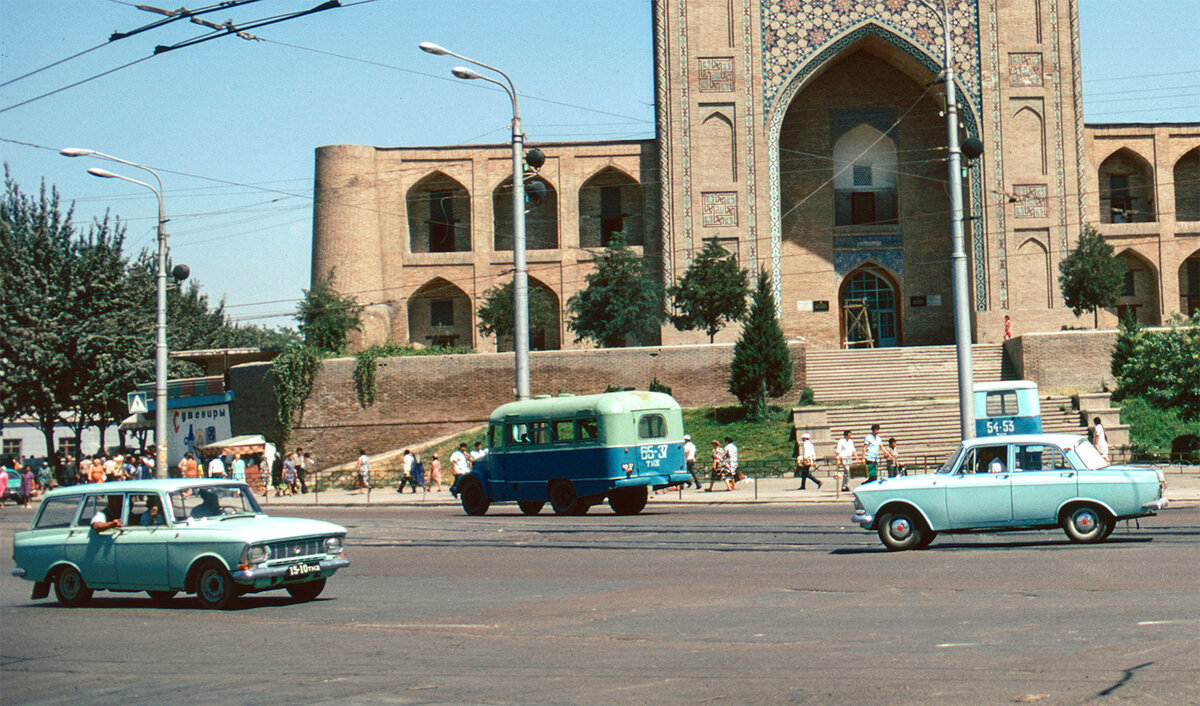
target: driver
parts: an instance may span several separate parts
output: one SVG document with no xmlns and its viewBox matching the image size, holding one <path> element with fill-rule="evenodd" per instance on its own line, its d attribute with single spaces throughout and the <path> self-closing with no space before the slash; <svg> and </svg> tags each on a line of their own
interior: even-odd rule
<svg viewBox="0 0 1200 706">
<path fill-rule="evenodd" d="M 201 498 L 202 502 L 191 510 L 189 514 L 191 518 L 201 518 L 221 515 L 221 510 L 216 491 L 210 488 L 201 488 L 198 492 Z"/>
<path fill-rule="evenodd" d="M 90 521 L 91 529 L 96 532 L 103 532 L 112 529 L 118 529 L 122 527 L 122 523 L 120 518 L 121 512 L 121 496 L 109 496 L 106 510 L 98 510 L 93 516 Z M 110 515 L 115 519 L 109 520 Z"/>
</svg>

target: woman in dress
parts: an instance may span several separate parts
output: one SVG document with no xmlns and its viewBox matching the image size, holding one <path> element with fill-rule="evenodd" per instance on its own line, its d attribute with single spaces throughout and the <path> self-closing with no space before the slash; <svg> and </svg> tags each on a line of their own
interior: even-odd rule
<svg viewBox="0 0 1200 706">
<path fill-rule="evenodd" d="M 441 466 L 438 454 L 433 453 L 430 464 L 430 470 L 427 489 L 434 488 L 438 493 L 442 489 Z"/>
</svg>

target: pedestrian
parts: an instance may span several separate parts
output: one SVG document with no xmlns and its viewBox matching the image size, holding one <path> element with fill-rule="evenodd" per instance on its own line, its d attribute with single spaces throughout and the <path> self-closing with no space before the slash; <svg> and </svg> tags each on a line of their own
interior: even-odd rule
<svg viewBox="0 0 1200 706">
<path fill-rule="evenodd" d="M 296 474 L 300 493 L 307 494 L 307 485 L 306 481 L 307 475 L 307 460 L 302 448 L 298 447 L 295 452 L 296 462 Z"/>
<path fill-rule="evenodd" d="M 358 458 L 356 464 L 355 489 L 352 494 L 360 494 L 371 487 L 369 482 L 370 478 L 370 460 L 365 450 L 360 448 Z"/>
<path fill-rule="evenodd" d="M 806 484 L 808 480 L 812 480 L 820 488 L 822 484 L 813 474 L 816 466 L 816 461 L 815 448 L 811 440 L 811 435 L 806 432 L 801 435 L 801 446 L 797 458 L 797 473 L 801 479 L 801 484 L 799 490 L 805 490 Z"/>
<path fill-rule="evenodd" d="M 841 488 L 842 492 L 848 492 L 850 479 L 851 465 L 856 454 L 856 450 L 852 438 L 852 434 L 851 430 L 845 430 L 843 438 L 838 441 L 835 452 L 837 472 L 841 474 Z"/>
<path fill-rule="evenodd" d="M 452 496 L 457 497 L 462 479 L 469 473 L 471 462 L 467 454 L 465 443 L 460 443 L 458 449 L 451 455 L 450 460 L 454 477 L 454 481 L 450 488 L 450 492 Z"/>
<path fill-rule="evenodd" d="M 415 458 L 410 449 L 405 449 L 402 457 L 401 474 L 400 482 L 396 492 L 403 493 L 405 486 L 408 485 L 412 487 L 412 492 L 415 493 L 416 489 L 412 474 Z"/>
<path fill-rule="evenodd" d="M 1093 421 L 1094 429 L 1093 437 L 1094 441 L 1093 445 L 1103 458 L 1106 463 L 1110 463 L 1109 446 L 1105 430 L 1100 417 L 1095 417 Z"/>
<path fill-rule="evenodd" d="M 442 489 L 441 463 L 437 452 L 432 455 L 430 466 L 429 482 L 427 486 L 427 490 L 431 487 L 435 487 L 435 492 L 440 492 Z"/>
<path fill-rule="evenodd" d="M 283 462 L 282 477 L 282 482 L 278 490 L 286 495 L 292 495 L 298 490 L 297 477 L 297 462 L 295 453 L 291 453 Z M 276 496 L 280 495 L 279 491 Z"/>
<path fill-rule="evenodd" d="M 476 462 L 487 455 L 487 450 L 482 448 L 481 442 L 477 441 L 474 444 L 474 448 L 470 454 L 470 465 L 473 467 Z"/>
<path fill-rule="evenodd" d="M 712 492 L 713 486 L 717 480 L 724 480 L 727 490 L 732 490 L 732 484 L 728 478 L 727 473 L 725 449 L 721 445 L 719 441 L 715 439 L 711 441 L 712 447 L 711 454 L 712 464 L 710 472 L 710 483 L 705 492 Z"/>
<path fill-rule="evenodd" d="M 738 449 L 730 436 L 724 437 L 725 445 L 724 450 L 727 475 L 727 486 L 729 486 L 729 490 L 734 490 L 736 486 L 736 482 L 744 479 L 744 475 L 741 474 L 738 469 Z"/>
<path fill-rule="evenodd" d="M 180 461 L 177 467 L 183 478 L 195 478 L 199 477 L 199 465 L 191 452 L 186 452 L 184 456 Z"/>
<path fill-rule="evenodd" d="M 102 483 L 106 481 L 106 476 L 102 460 L 99 456 L 92 458 L 92 464 L 88 476 L 88 481 L 91 483 Z"/>
<path fill-rule="evenodd" d="M 907 475 L 906 470 L 900 462 L 899 454 L 895 437 L 889 437 L 887 444 L 881 449 L 885 459 L 887 477 L 896 477 L 899 475 Z"/>
<path fill-rule="evenodd" d="M 867 474 L 867 482 L 877 481 L 878 477 L 878 462 L 883 442 L 879 434 L 880 428 L 880 424 L 872 424 L 870 431 L 864 439 L 863 460 L 866 466 Z"/>
<path fill-rule="evenodd" d="M 700 491 L 701 485 L 696 466 L 697 449 L 695 445 L 692 441 L 690 435 L 685 434 L 683 448 L 685 456 L 686 469 L 691 475 L 696 489 Z"/>
<path fill-rule="evenodd" d="M 1004 340 L 1008 340 L 1012 338 L 1013 334 L 1012 329 L 1012 322 L 1009 315 L 1004 315 L 1004 331 L 1003 336 Z"/>
<path fill-rule="evenodd" d="M 26 508 L 31 507 L 31 500 L 34 490 L 35 475 L 29 464 L 24 464 L 21 470 L 21 479 L 19 492 L 22 506 Z"/>
<path fill-rule="evenodd" d="M 306 478 L 314 478 L 314 485 L 316 484 L 317 476 L 317 471 L 315 459 L 311 453 L 306 451 L 301 458 L 303 475 L 301 478 L 301 489 L 302 493 L 307 493 Z"/>
<path fill-rule="evenodd" d="M 233 480 L 244 483 L 246 480 L 246 463 L 241 457 L 240 453 L 235 451 L 230 466 L 230 474 Z"/>
<path fill-rule="evenodd" d="M 275 454 L 272 461 L 270 476 L 271 483 L 265 492 L 264 498 L 268 494 L 271 488 L 275 488 L 278 496 L 278 488 L 283 484 L 284 463 L 285 461 L 282 454 Z"/>
<path fill-rule="evenodd" d="M 208 467 L 208 476 L 211 478 L 217 478 L 224 479 L 226 475 L 226 470 L 221 455 L 217 452 L 209 462 Z"/>
<path fill-rule="evenodd" d="M 426 491 L 425 480 L 425 472 L 424 465 L 420 457 L 419 453 L 414 452 L 413 456 L 412 475 L 411 479 L 414 495 L 418 488 Z"/>
</svg>

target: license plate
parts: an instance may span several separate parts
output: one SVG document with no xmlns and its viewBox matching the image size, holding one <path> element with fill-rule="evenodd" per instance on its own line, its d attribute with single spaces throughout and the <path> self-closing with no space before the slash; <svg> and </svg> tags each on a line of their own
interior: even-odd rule
<svg viewBox="0 0 1200 706">
<path fill-rule="evenodd" d="M 321 571 L 319 564 L 313 563 L 307 563 L 305 564 L 295 564 L 288 567 L 287 574 L 287 578 L 297 578 L 306 576 L 317 573 Z"/>
</svg>

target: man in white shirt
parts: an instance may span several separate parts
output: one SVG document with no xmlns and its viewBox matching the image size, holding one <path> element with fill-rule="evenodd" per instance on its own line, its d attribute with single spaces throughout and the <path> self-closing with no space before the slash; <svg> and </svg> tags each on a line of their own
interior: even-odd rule
<svg viewBox="0 0 1200 706">
<path fill-rule="evenodd" d="M 224 464 L 220 455 L 218 454 L 211 459 L 208 465 L 208 475 L 212 478 L 219 478 L 224 479 L 226 476 L 226 472 Z"/>
<path fill-rule="evenodd" d="M 731 437 L 726 436 L 724 450 L 726 457 L 726 463 L 730 477 L 735 483 L 738 478 L 738 450 Z"/>
<path fill-rule="evenodd" d="M 690 435 L 685 434 L 683 448 L 685 456 L 686 468 L 691 475 L 696 489 L 699 490 L 701 486 L 696 467 L 696 459 L 697 449 L 695 445 L 691 440 Z"/>
<path fill-rule="evenodd" d="M 844 492 L 849 492 L 850 467 L 856 454 L 855 446 L 852 438 L 852 434 L 850 430 L 845 430 L 843 438 L 838 441 L 836 448 L 836 454 L 837 468 L 838 472 L 842 473 L 842 486 L 841 490 Z"/>
<path fill-rule="evenodd" d="M 465 443 L 460 443 L 459 448 L 451 455 L 450 460 L 454 477 L 454 481 L 450 489 L 452 496 L 457 497 L 458 489 L 462 479 L 469 473 L 471 461 L 468 459 Z"/>
<path fill-rule="evenodd" d="M 807 432 L 802 434 L 802 444 L 797 460 L 797 472 L 800 476 L 801 480 L 801 485 L 799 490 L 805 490 L 807 480 L 812 480 L 820 488 L 822 484 L 812 473 L 816 465 L 815 447 L 811 441 L 811 435 Z"/>
</svg>

